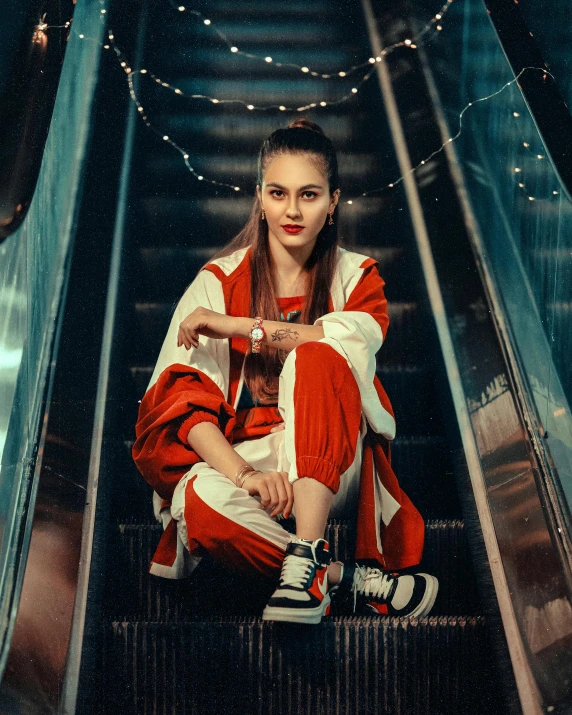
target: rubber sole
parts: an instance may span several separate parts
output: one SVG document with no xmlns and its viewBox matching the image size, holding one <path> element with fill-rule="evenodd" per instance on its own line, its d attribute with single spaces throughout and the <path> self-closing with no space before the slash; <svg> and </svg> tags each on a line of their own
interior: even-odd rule
<svg viewBox="0 0 572 715">
<path fill-rule="evenodd" d="M 439 588 L 439 583 L 437 578 L 431 575 L 423 573 L 418 573 L 417 575 L 426 578 L 427 587 L 423 598 L 414 611 L 408 614 L 408 617 L 417 617 L 421 618 L 429 614 L 435 602 Z"/>
<path fill-rule="evenodd" d="M 265 606 L 262 616 L 262 620 L 287 622 L 316 625 L 320 623 L 323 617 L 329 614 L 331 600 L 327 593 L 321 604 L 313 609 L 307 609 Z"/>
</svg>

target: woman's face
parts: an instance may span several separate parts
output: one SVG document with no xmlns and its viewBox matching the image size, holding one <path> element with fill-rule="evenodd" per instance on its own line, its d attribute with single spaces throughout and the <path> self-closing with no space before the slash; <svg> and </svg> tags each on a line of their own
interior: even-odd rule
<svg viewBox="0 0 572 715">
<path fill-rule="evenodd" d="M 310 155 L 296 154 L 283 154 L 274 158 L 267 167 L 263 179 L 262 187 L 257 186 L 257 194 L 265 211 L 269 232 L 269 244 L 277 242 L 287 249 L 304 249 L 303 254 L 310 255 L 319 233 L 328 217 L 328 213 L 332 212 L 338 202 L 339 189 L 331 198 L 327 179 L 318 168 L 315 158 Z M 304 227 L 297 233 L 289 233 L 283 226 L 296 225 Z"/>
</svg>

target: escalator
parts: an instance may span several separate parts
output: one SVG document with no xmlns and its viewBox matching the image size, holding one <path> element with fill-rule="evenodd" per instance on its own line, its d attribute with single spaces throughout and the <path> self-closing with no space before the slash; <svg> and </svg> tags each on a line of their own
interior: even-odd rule
<svg viewBox="0 0 572 715">
<path fill-rule="evenodd" d="M 192 178 L 177 152 L 166 151 L 157 138 L 139 128 L 134 149 L 135 162 L 129 194 L 135 219 L 126 229 L 131 238 L 128 254 L 131 328 L 125 357 L 130 380 L 123 430 L 124 454 L 115 471 L 122 476 L 112 496 L 105 605 L 104 689 L 102 712 L 331 713 L 334 699 L 345 712 L 506 712 L 467 545 L 437 384 L 438 360 L 426 347 L 435 343 L 418 263 L 413 251 L 403 195 L 382 193 L 360 198 L 360 194 L 387 184 L 397 174 L 389 131 L 382 125 L 383 108 L 375 81 L 361 86 L 358 99 L 312 115 L 338 148 L 342 183 L 341 235 L 350 249 L 378 258 L 386 286 L 392 327 L 379 357 L 378 374 L 393 402 L 400 430 L 392 448 L 393 465 L 401 483 L 428 521 L 424 568 L 439 577 L 442 589 L 431 618 L 407 622 L 354 616 L 347 607 L 317 629 L 286 629 L 259 619 L 269 593 L 204 561 L 189 582 L 171 584 L 146 573 L 162 528 L 150 518 L 151 492 L 129 459 L 137 404 L 148 384 L 175 303 L 206 258 L 239 231 L 250 211 L 256 153 L 261 142 L 283 119 L 262 111 L 244 118 L 244 110 L 227 109 L 222 118 L 220 108 L 207 100 L 189 105 L 170 94 L 150 92 L 143 104 L 148 115 L 183 147 L 190 147 L 189 162 L 206 180 Z M 175 17 L 160 22 L 161 8 L 151 6 L 143 65 L 184 91 L 222 98 L 231 82 L 235 93 L 254 105 L 282 104 L 288 107 L 335 99 L 348 92 L 357 80 L 308 80 L 301 71 L 280 72 L 267 63 L 234 56 L 215 44 L 212 30 L 198 19 Z M 361 8 L 327 3 L 295 4 L 268 14 L 266 6 L 221 4 L 208 7 L 222 32 L 244 51 L 310 67 L 319 73 L 357 63 L 368 44 Z M 327 536 L 341 558 L 352 558 L 352 534 L 345 522 L 331 522 Z M 238 198 L 207 179 L 246 187 Z"/>
<path fill-rule="evenodd" d="M 83 212 L 80 218 L 50 415 L 43 482 L 68 474 L 70 453 L 80 477 L 69 513 L 67 564 L 77 558 L 77 568 L 67 581 L 60 671 L 33 682 L 23 664 L 30 645 L 18 630 L 0 697 L 1 712 L 124 715 L 356 713 L 418 714 L 571 712 L 569 675 L 567 523 L 563 497 L 546 486 L 531 405 L 511 337 L 501 317 L 507 309 L 495 292 L 494 277 L 507 269 L 482 260 L 463 183 L 449 148 L 412 172 L 447 136 L 449 81 L 433 21 L 426 45 L 415 54 L 401 42 L 419 32 L 435 10 L 412 9 L 407 3 L 326 1 L 271 6 L 254 1 L 196 3 L 192 13 L 171 2 L 131 0 L 121 7 L 112 4 L 108 25 L 115 34 L 103 64 Z M 138 406 L 148 384 L 174 307 L 200 267 L 242 228 L 251 210 L 257 152 L 263 139 L 294 116 L 294 111 L 262 110 L 208 100 L 233 96 L 253 105 L 314 106 L 300 113 L 319 123 L 337 148 L 341 179 L 340 234 L 344 248 L 377 258 L 389 303 L 390 328 L 378 358 L 377 373 L 392 402 L 398 423 L 391 461 L 401 485 L 427 521 L 422 569 L 439 577 L 440 593 L 431 615 L 421 620 L 354 615 L 351 603 L 343 602 L 315 629 L 261 621 L 260 614 L 274 587 L 229 572 L 206 557 L 189 580 L 173 581 L 150 576 L 148 568 L 163 528 L 152 515 L 152 493 L 130 458 Z M 354 536 L 350 521 L 328 521 L 326 536 L 337 559 L 352 559 Z M 117 97 L 128 92 L 121 60 L 148 73 L 134 75 L 133 88 L 142 109 Z M 480 0 L 470 0 L 450 24 L 466 33 L 471 11 L 481 16 Z M 319 77 L 365 62 L 369 56 L 381 58 L 343 77 Z M 46 492 L 54 523 L 61 508 Z M 30 563 L 37 569 L 38 552 L 32 543 Z M 471 157 L 464 168 L 470 175 L 478 162 Z M 381 48 L 402 44 L 386 56 Z M 537 575 L 540 559 L 547 578 Z M 227 39 L 242 52 L 230 52 Z"/>
</svg>

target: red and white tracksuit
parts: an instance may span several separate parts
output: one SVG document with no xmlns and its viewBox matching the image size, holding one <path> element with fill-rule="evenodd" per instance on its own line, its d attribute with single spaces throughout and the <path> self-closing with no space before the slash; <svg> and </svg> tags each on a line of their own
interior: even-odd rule
<svg viewBox="0 0 572 715">
<path fill-rule="evenodd" d="M 287 355 L 280 375 L 278 408 L 253 408 L 246 424 L 235 415 L 243 383 L 243 363 L 249 342 L 239 337 L 220 341 L 201 336 L 199 349 L 177 348 L 177 326 L 198 304 L 233 316 L 248 316 L 250 305 L 250 248 L 246 248 L 213 262 L 200 272 L 177 306 L 151 381 L 140 406 L 133 456 L 139 469 L 155 491 L 155 513 L 166 529 L 150 566 L 151 573 L 173 579 L 187 576 L 206 553 L 228 566 L 277 578 L 291 535 L 262 508 L 259 497 L 253 497 L 203 462 L 186 441 L 189 430 L 199 421 L 215 422 L 239 454 L 251 465 L 260 470 L 287 471 L 291 482 L 299 478 L 315 478 L 329 487 L 335 495 L 331 516 L 357 515 L 356 559 L 376 559 L 382 566 L 394 570 L 418 564 L 423 550 L 424 524 L 420 514 L 400 488 L 390 464 L 389 440 L 395 436 L 395 423 L 390 403 L 375 373 L 375 355 L 383 340 L 389 322 L 382 281 L 374 259 L 338 248 L 338 265 L 330 293 L 330 312 L 315 322 L 324 328 L 324 339 L 299 345 Z M 272 426 L 284 420 L 285 430 L 269 433 Z"/>
</svg>

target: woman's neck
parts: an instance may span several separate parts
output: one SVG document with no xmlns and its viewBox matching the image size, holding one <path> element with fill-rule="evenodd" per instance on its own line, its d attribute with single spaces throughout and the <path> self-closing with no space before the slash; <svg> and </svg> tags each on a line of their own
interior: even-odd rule
<svg viewBox="0 0 572 715">
<path fill-rule="evenodd" d="M 274 280 L 275 291 L 277 297 L 287 297 L 304 295 L 307 288 L 307 272 L 304 267 L 313 250 L 314 244 L 303 246 L 298 249 L 288 249 L 276 241 L 269 241 L 269 250 L 271 267 Z"/>
</svg>

